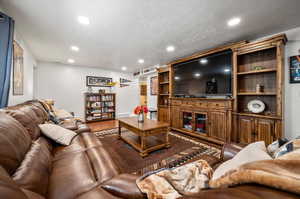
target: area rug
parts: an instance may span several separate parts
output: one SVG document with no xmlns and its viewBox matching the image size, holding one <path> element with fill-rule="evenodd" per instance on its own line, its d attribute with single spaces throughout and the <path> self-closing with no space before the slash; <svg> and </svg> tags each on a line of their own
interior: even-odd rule
<svg viewBox="0 0 300 199">
<path fill-rule="evenodd" d="M 169 138 L 171 147 L 167 149 L 162 149 L 152 152 L 147 156 L 143 158 L 138 154 L 140 153 L 132 147 L 121 140 L 117 138 L 118 128 L 113 129 L 105 130 L 99 132 L 95 132 L 96 135 L 101 141 L 112 157 L 115 162 L 120 168 L 122 172 L 126 173 L 130 173 L 142 175 L 147 172 L 156 170 L 162 168 L 171 168 L 183 164 L 187 161 L 196 160 L 200 158 L 204 155 L 210 155 L 219 158 L 220 156 L 220 149 L 201 143 L 198 139 L 194 139 L 174 132 L 169 132 Z M 122 133 L 128 133 L 129 131 L 125 129 L 122 129 Z"/>
</svg>

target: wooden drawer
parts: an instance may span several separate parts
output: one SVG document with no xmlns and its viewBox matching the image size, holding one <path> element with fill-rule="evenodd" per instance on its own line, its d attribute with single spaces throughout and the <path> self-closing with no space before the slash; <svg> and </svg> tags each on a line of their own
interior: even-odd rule
<svg viewBox="0 0 300 199">
<path fill-rule="evenodd" d="M 208 103 L 206 102 L 196 102 L 195 105 L 196 107 L 201 108 L 207 108 L 208 107 Z"/>
<path fill-rule="evenodd" d="M 224 102 L 210 102 L 208 105 L 209 108 L 223 108 L 228 107 L 228 103 Z"/>
<path fill-rule="evenodd" d="M 174 106 L 178 105 L 181 105 L 183 103 L 181 101 L 177 100 L 172 100 L 171 103 L 171 105 L 176 105 Z"/>
<path fill-rule="evenodd" d="M 191 101 L 182 101 L 182 105 L 185 106 L 195 106 L 195 102 Z"/>
</svg>

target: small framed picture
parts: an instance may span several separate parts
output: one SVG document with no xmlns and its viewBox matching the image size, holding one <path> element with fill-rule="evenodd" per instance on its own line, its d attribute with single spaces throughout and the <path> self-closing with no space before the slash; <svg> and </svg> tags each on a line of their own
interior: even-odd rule
<svg viewBox="0 0 300 199">
<path fill-rule="evenodd" d="M 112 82 L 112 78 L 104 77 L 88 76 L 86 78 L 86 86 L 91 87 L 110 87 Z"/>
<path fill-rule="evenodd" d="M 300 83 L 300 55 L 296 56 L 294 56 L 290 57 L 290 83 Z"/>
<path fill-rule="evenodd" d="M 157 95 L 158 93 L 158 76 L 153 76 L 155 77 L 151 77 L 150 82 L 150 87 L 151 93 L 149 94 L 153 95 Z"/>
</svg>

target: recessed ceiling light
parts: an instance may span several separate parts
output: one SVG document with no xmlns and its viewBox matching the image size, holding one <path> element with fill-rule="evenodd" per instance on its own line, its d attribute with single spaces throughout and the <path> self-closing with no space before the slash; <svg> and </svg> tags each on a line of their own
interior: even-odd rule
<svg viewBox="0 0 300 199">
<path fill-rule="evenodd" d="M 199 73 L 195 73 L 194 76 L 196 77 L 200 77 L 202 75 Z"/>
<path fill-rule="evenodd" d="M 82 16 L 78 16 L 78 22 L 81 24 L 85 25 L 89 25 L 90 23 L 90 21 L 88 17 Z"/>
<path fill-rule="evenodd" d="M 126 72 L 127 68 L 126 66 L 122 66 L 121 68 L 124 72 L 125 70 Z"/>
<path fill-rule="evenodd" d="M 206 64 L 208 61 L 208 60 L 204 58 L 200 60 L 201 65 L 202 64 Z"/>
<path fill-rule="evenodd" d="M 138 63 L 143 64 L 144 63 L 144 59 L 140 59 L 139 58 Z"/>
<path fill-rule="evenodd" d="M 224 69 L 224 72 L 230 72 L 232 70 L 228 69 Z"/>
<path fill-rule="evenodd" d="M 68 61 L 67 59 L 68 63 L 75 63 L 75 60 L 73 59 L 68 59 Z"/>
<path fill-rule="evenodd" d="M 70 49 L 73 51 L 78 52 L 79 51 L 79 47 L 75 46 L 71 46 Z"/>
<path fill-rule="evenodd" d="M 231 26 L 235 26 L 238 25 L 241 21 L 241 19 L 237 17 L 230 19 L 227 23 L 227 25 L 233 27 Z"/>
<path fill-rule="evenodd" d="M 175 80 L 179 80 L 181 78 L 177 76 L 174 77 Z"/>
<path fill-rule="evenodd" d="M 166 52 L 171 52 L 175 51 L 175 47 L 173 46 L 167 46 L 166 50 L 168 51 Z"/>
</svg>

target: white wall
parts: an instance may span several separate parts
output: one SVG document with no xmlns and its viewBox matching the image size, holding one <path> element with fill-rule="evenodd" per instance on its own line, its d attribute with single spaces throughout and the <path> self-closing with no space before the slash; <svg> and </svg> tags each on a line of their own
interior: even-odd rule
<svg viewBox="0 0 300 199">
<path fill-rule="evenodd" d="M 123 73 L 105 70 L 93 67 L 75 66 L 43 62 L 38 62 L 38 65 L 36 69 L 36 97 L 42 99 L 54 99 L 57 107 L 72 111 L 78 116 L 83 118 L 84 114 L 84 94 L 87 90 L 86 85 L 86 76 L 96 76 L 111 77 L 115 81 L 119 82 L 119 77 L 133 80 L 133 76 L 127 73 Z M 121 88 L 117 85 L 113 90 L 116 94 L 117 116 L 132 114 L 134 107 L 139 104 L 139 94 L 138 89 L 139 89 L 137 80 L 135 80 L 130 86 Z M 96 91 L 101 88 L 95 88 L 93 89 Z"/>
<path fill-rule="evenodd" d="M 291 138 L 293 138 L 297 136 L 300 136 L 300 84 L 290 84 L 289 81 L 290 80 L 289 75 L 289 58 L 290 56 L 299 55 L 300 53 L 300 28 L 296 28 L 296 29 L 289 30 L 284 33 L 286 33 L 289 40 L 286 46 L 285 57 L 286 62 L 285 65 L 285 118 L 285 133 L 286 137 Z"/>
<path fill-rule="evenodd" d="M 18 28 L 19 27 L 15 26 L 15 31 L 14 40 L 16 40 L 24 50 L 24 83 L 23 81 L 24 87 L 24 95 L 16 96 L 13 95 L 13 79 L 11 75 L 11 83 L 10 87 L 9 100 L 8 105 L 13 105 L 24 102 L 24 101 L 29 100 L 33 98 L 33 68 L 36 64 L 36 61 L 29 49 L 27 47 L 25 43 L 18 33 Z M 0 7 L 0 11 L 4 13 L 5 13 L 4 9 Z M 13 66 L 12 68 L 12 74 L 13 72 Z"/>
<path fill-rule="evenodd" d="M 151 95 L 151 78 L 158 75 L 157 74 L 156 72 L 155 74 L 154 74 L 147 76 L 147 105 L 149 108 L 153 108 L 157 109 L 157 95 Z"/>
</svg>

